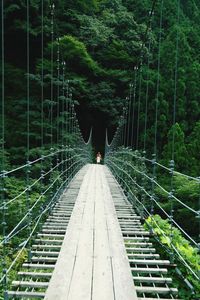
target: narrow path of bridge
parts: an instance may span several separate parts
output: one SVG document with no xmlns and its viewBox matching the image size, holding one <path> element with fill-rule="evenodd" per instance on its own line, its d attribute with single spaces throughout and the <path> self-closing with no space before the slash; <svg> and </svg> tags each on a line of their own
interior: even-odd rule
<svg viewBox="0 0 200 300">
<path fill-rule="evenodd" d="M 132 205 L 127 198 L 109 169 L 105 166 L 97 165 L 86 165 L 75 176 L 54 204 L 48 217 L 32 242 L 31 251 L 17 275 L 17 280 L 12 281 L 11 288 L 4 299 L 34 299 L 57 300 L 124 300 L 161 299 L 165 300 L 177 299 L 178 290 L 173 285 L 172 278 L 167 275 L 169 268 L 174 267 L 169 260 L 162 260 L 152 244 L 150 232 L 144 230 L 140 217 L 136 214 Z"/>
<path fill-rule="evenodd" d="M 93 299 L 97 300 L 108 299 L 110 300 L 115 299 L 122 300 L 137 299 L 131 272 L 123 238 L 106 176 L 106 167 L 99 165 L 89 165 L 85 175 L 70 219 L 67 230 L 57 262 L 45 296 L 45 300 L 66 299 L 70 300 L 85 299 Z"/>
</svg>

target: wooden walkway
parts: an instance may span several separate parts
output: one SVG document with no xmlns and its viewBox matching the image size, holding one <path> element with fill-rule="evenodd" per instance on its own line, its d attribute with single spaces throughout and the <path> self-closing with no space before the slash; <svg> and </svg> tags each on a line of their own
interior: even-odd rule
<svg viewBox="0 0 200 300">
<path fill-rule="evenodd" d="M 125 194 L 108 168 L 104 166 L 86 165 L 75 176 L 64 191 L 53 205 L 49 215 L 32 242 L 31 251 L 27 261 L 23 263 L 16 277 L 12 282 L 11 289 L 7 291 L 6 298 L 11 299 L 33 300 L 40 299 L 57 300 L 61 299 L 72 300 L 125 300 L 134 299 L 142 300 L 149 299 L 169 300 L 177 299 L 178 289 L 174 287 L 172 278 L 167 275 L 167 268 L 172 267 L 169 260 L 162 260 L 153 247 L 151 233 L 144 230 L 141 219 L 134 210 L 135 204 L 129 202 Z"/>
<path fill-rule="evenodd" d="M 89 165 L 83 180 L 68 226 L 63 242 L 62 247 L 45 296 L 45 300 L 84 300 L 133 300 L 137 298 L 123 238 L 106 176 L 107 167 L 99 165 Z"/>
</svg>

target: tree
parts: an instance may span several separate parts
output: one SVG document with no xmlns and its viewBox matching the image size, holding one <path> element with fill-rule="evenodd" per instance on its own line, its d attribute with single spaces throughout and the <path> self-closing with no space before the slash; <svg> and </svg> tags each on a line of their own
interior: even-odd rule
<svg viewBox="0 0 200 300">
<path fill-rule="evenodd" d="M 98 65 L 96 61 L 94 61 L 87 51 L 85 44 L 81 42 L 76 38 L 71 36 L 67 36 L 60 37 L 60 48 L 63 55 L 63 59 L 67 62 L 67 67 L 80 74 L 84 73 L 85 74 L 91 74 L 96 75 L 102 71 L 100 67 Z"/>
<path fill-rule="evenodd" d="M 188 138 L 188 147 L 187 145 L 188 152 L 190 155 L 191 167 L 192 165 L 191 172 L 192 172 L 194 176 L 199 176 L 200 162 L 200 121 L 199 121 L 197 122 L 196 122 L 195 126 L 192 132 Z"/>
<path fill-rule="evenodd" d="M 169 162 L 172 158 L 174 154 L 174 156 L 175 166 L 177 171 L 178 170 L 182 172 L 187 171 L 188 171 L 189 162 L 188 159 L 188 154 L 185 142 L 185 138 L 184 133 L 178 123 L 176 123 L 176 124 L 172 126 L 168 133 L 168 141 L 166 145 L 164 146 L 164 150 L 162 154 L 164 164 L 168 167 Z"/>
</svg>

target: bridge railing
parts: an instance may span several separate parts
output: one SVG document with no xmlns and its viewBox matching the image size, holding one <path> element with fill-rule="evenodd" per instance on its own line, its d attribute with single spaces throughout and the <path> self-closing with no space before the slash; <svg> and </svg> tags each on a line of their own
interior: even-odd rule
<svg viewBox="0 0 200 300">
<path fill-rule="evenodd" d="M 83 166 L 92 161 L 91 152 L 91 146 L 92 130 L 88 142 L 85 142 L 77 130 L 73 140 L 76 142 L 71 145 L 63 145 L 56 149 L 41 149 L 42 155 L 27 162 L 23 165 L 11 168 L 10 170 L 3 170 L 0 175 L 2 201 L 0 207 L 0 218 L 1 220 L 0 229 L 3 233 L 0 243 L 0 250 L 2 261 L 2 265 L 0 277 L 0 285 L 9 285 L 8 281 L 10 272 L 14 269 L 21 260 L 25 252 L 29 256 L 31 245 L 34 237 L 62 194 L 69 184 L 72 179 Z M 14 190 L 14 185 L 17 185 Z"/>
<path fill-rule="evenodd" d="M 41 48 L 41 65 L 39 69 L 33 69 L 36 74 L 30 74 L 30 63 L 32 59 L 30 52 L 30 8 L 29 1 L 27 1 L 26 10 L 26 33 L 23 38 L 27 45 L 26 53 L 27 57 L 26 80 L 22 84 L 27 86 L 23 96 L 25 99 L 17 101 L 26 116 L 21 122 L 21 129 L 15 133 L 20 136 L 19 145 L 9 140 L 8 131 L 5 120 L 7 116 L 6 104 L 7 96 L 4 91 L 5 80 L 4 67 L 4 32 L 3 27 L 1 32 L 3 49 L 1 54 L 2 64 L 2 98 L 1 105 L 0 170 L 0 195 L 1 199 L 0 208 L 0 254 L 1 258 L 0 271 L 0 290 L 6 291 L 13 271 L 21 260 L 25 252 L 29 255 L 32 242 L 35 235 L 63 192 L 77 172 L 86 164 L 92 161 L 92 150 L 91 146 L 92 130 L 86 143 L 80 130 L 75 108 L 77 102 L 73 97 L 73 80 L 66 71 L 64 58 L 58 32 L 56 42 L 54 30 L 55 29 L 54 4 L 50 5 L 51 15 L 51 53 L 44 54 L 44 30 L 45 26 L 43 0 L 41 4 L 42 13 L 41 20 L 41 42 L 36 46 Z M 32 92 L 31 88 L 35 77 L 40 78 L 37 82 L 37 92 Z M 4 0 L 1 7 L 2 21 L 4 26 Z M 44 64 L 44 59 L 49 59 L 49 68 L 45 69 Z M 34 103 L 38 104 L 34 108 Z M 55 52 L 54 45 L 57 47 Z"/>
<path fill-rule="evenodd" d="M 105 162 L 111 170 L 132 204 L 144 221 L 146 227 L 148 227 L 156 239 L 167 251 L 170 257 L 171 261 L 178 260 L 184 267 L 190 275 L 188 278 L 192 278 L 198 283 L 200 275 L 198 271 L 199 265 L 199 258 L 198 251 L 200 250 L 199 237 L 199 224 L 200 218 L 199 203 L 198 199 L 193 203 L 186 201 L 176 194 L 175 188 L 176 182 L 176 178 L 186 185 L 191 185 L 199 198 L 200 178 L 196 178 L 173 170 L 173 165 L 169 168 L 155 161 L 155 159 L 150 160 L 146 158 L 138 151 L 132 151 L 131 149 L 120 147 L 118 150 L 108 147 Z M 176 242 L 176 237 L 177 229 L 187 241 L 189 251 L 193 251 L 194 255 L 193 264 L 187 258 Z M 163 219 L 168 220 L 166 224 L 168 230 L 166 232 L 161 225 Z M 194 288 L 187 279 L 187 285 L 193 290 Z M 157 166 L 156 177 L 153 171 L 156 163 Z M 171 187 L 171 182 L 172 176 L 175 183 Z M 181 220 L 186 216 L 186 220 Z M 158 217 L 157 214 L 163 218 Z"/>
</svg>

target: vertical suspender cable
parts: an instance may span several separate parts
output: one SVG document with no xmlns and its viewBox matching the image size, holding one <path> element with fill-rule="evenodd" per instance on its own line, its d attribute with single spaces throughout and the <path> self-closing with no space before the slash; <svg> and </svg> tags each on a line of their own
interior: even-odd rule
<svg viewBox="0 0 200 300">
<path fill-rule="evenodd" d="M 67 81 L 67 91 L 66 98 L 67 96 L 66 103 L 66 112 L 67 114 L 66 119 L 67 117 L 66 122 L 66 133 L 68 133 L 69 129 L 69 85 L 70 81 L 68 79 Z"/>
<path fill-rule="evenodd" d="M 149 36 L 148 50 L 148 54 L 147 71 L 147 79 L 146 88 L 145 105 L 145 116 L 144 133 L 144 144 L 143 149 L 145 154 L 146 148 L 146 144 L 147 132 L 147 128 L 148 112 L 148 108 L 149 92 L 149 78 L 150 64 L 150 60 L 151 44 L 151 39 Z"/>
<path fill-rule="evenodd" d="M 54 12 L 55 6 L 53 2 L 50 7 L 51 9 L 51 75 L 50 100 L 50 126 L 51 132 L 50 130 L 51 149 L 51 153 L 53 154 L 54 151 L 53 146 L 53 114 L 54 96 Z M 50 166 L 51 164 L 51 172 L 50 181 L 54 182 L 53 181 L 53 156 L 52 156 Z M 54 197 L 53 196 L 54 186 L 52 186 L 50 190 L 50 198 Z"/>
<path fill-rule="evenodd" d="M 163 20 L 163 4 L 164 0 L 161 0 L 160 11 L 159 33 L 158 48 L 158 55 L 157 74 L 156 94 L 155 105 L 155 120 L 154 139 L 154 152 L 152 156 L 152 164 L 153 172 L 152 170 L 154 182 L 153 180 L 152 183 L 152 188 L 151 207 L 151 214 L 153 213 L 154 209 L 154 203 L 153 198 L 155 197 L 154 193 L 155 185 L 154 181 L 156 180 L 156 170 L 157 150 L 157 137 L 158 117 L 158 106 L 159 100 L 160 80 L 160 75 L 161 49 L 162 28 Z"/>
<path fill-rule="evenodd" d="M 143 148 L 144 156 L 146 153 L 146 147 L 147 129 L 148 111 L 148 107 L 149 89 L 149 73 L 148 73 L 150 69 L 150 61 L 151 43 L 151 37 L 148 37 L 148 53 L 147 70 L 147 81 L 146 88 L 145 105 L 145 116 L 144 133 L 144 143 Z M 150 33 L 151 31 L 152 19 L 154 15 L 154 12 L 157 0 L 154 0 L 153 2 L 151 11 L 149 13 L 149 23 L 147 29 L 147 34 L 149 30 Z"/>
<path fill-rule="evenodd" d="M 123 117 L 121 114 L 119 123 L 120 129 L 120 146 L 122 146 L 123 142 L 123 137 L 122 136 L 123 132 L 122 128 L 123 130 Z M 108 141 L 108 131 L 107 133 L 107 143 Z"/>
<path fill-rule="evenodd" d="M 2 77 L 1 81 L 2 85 L 1 89 L 2 95 L 1 93 L 2 100 L 2 104 L 1 119 L 2 125 L 1 123 L 2 129 L 2 170 L 4 170 L 4 164 L 5 156 L 4 158 L 5 146 L 5 66 L 4 47 L 4 0 L 2 0 L 1 3 L 1 61 Z"/>
<path fill-rule="evenodd" d="M 124 126 L 123 121 L 124 123 L 123 116 L 123 111 L 122 114 L 120 118 L 121 126 L 121 144 L 120 142 L 121 146 L 122 148 L 123 146 L 123 124 Z M 107 133 L 108 135 L 108 132 Z M 110 152 L 110 149 L 109 150 Z"/>
<path fill-rule="evenodd" d="M 54 53 L 54 44 L 53 46 L 54 40 L 54 9 L 55 7 L 54 2 L 51 6 L 51 97 L 50 95 L 51 101 L 50 119 L 51 121 L 51 149 L 53 145 L 53 96 L 54 98 L 53 88 L 54 82 L 53 75 L 54 71 L 53 73 Z"/>
<path fill-rule="evenodd" d="M 134 130 L 135 114 L 135 102 L 136 98 L 137 82 L 137 72 L 138 68 L 136 65 L 134 68 L 134 85 L 133 98 L 132 113 L 132 123 L 131 138 L 131 147 L 133 150 L 134 146 Z"/>
<path fill-rule="evenodd" d="M 68 98 L 67 100 L 68 95 L 67 97 L 68 91 L 68 80 L 66 80 L 66 87 L 64 91 L 64 96 L 65 98 L 63 99 L 64 103 L 64 108 L 65 116 L 64 114 L 65 118 L 64 118 L 65 120 L 64 126 L 65 136 L 65 170 L 67 170 L 67 104 Z M 64 178 L 66 183 L 67 177 L 67 172 L 66 172 Z"/>
<path fill-rule="evenodd" d="M 139 145 L 139 139 L 140 123 L 140 115 L 141 99 L 141 95 L 142 79 L 142 68 L 143 62 L 143 58 L 142 56 L 139 68 L 139 83 L 138 100 L 138 104 L 137 121 L 137 128 L 136 145 L 136 149 L 138 149 Z"/>
<path fill-rule="evenodd" d="M 64 104 L 65 88 L 65 63 L 63 60 L 62 65 L 62 110 L 61 108 L 62 114 L 62 127 L 61 132 L 62 140 L 61 138 L 62 142 L 62 153 L 61 157 L 62 165 L 62 174 L 64 170 L 64 156 L 65 158 L 64 153 Z"/>
<path fill-rule="evenodd" d="M 198 215 L 199 227 L 198 242 L 198 248 L 200 252 L 200 176 L 199 178 L 199 202 L 198 200 L 199 204 L 198 202 L 198 207 L 199 211 L 198 209 Z"/>
<path fill-rule="evenodd" d="M 65 101 L 65 133 L 66 135 L 65 144 L 67 147 L 67 133 L 68 127 L 67 123 L 68 119 L 68 102 L 69 86 L 69 80 L 66 80 L 66 86 Z"/>
<path fill-rule="evenodd" d="M 156 91 L 155 108 L 155 123 L 154 140 L 154 151 L 155 157 L 157 154 L 157 136 L 158 118 L 158 111 L 159 99 L 160 81 L 160 73 L 161 55 L 161 46 L 162 32 L 163 14 L 163 0 L 161 0 L 160 15 L 159 33 L 158 50 L 158 56 L 157 73 L 157 78 Z"/>
<path fill-rule="evenodd" d="M 72 94 L 70 91 L 69 98 L 69 136 L 72 135 Z M 69 160 L 70 158 L 69 164 L 72 165 L 73 161 L 72 163 L 71 157 L 72 155 L 70 151 L 69 153 Z M 69 180 L 71 179 L 72 169 L 70 169 L 69 176 Z"/>
<path fill-rule="evenodd" d="M 137 66 L 139 65 L 140 74 L 139 79 L 139 83 L 138 100 L 138 109 L 137 124 L 137 128 L 136 145 L 136 149 L 138 149 L 139 145 L 139 141 L 140 123 L 140 115 L 141 97 L 141 90 L 142 78 L 142 74 L 143 56 L 143 52 L 146 41 L 147 36 L 149 29 L 151 25 L 151 19 L 154 12 L 155 7 L 157 0 L 153 0 L 152 6 L 151 10 L 149 14 L 149 21 L 146 27 L 146 30 L 144 35 L 144 39 L 141 45 L 141 54 L 140 61 L 137 65 Z"/>
<path fill-rule="evenodd" d="M 30 207 L 30 76 L 29 78 L 30 70 L 30 4 L 29 0 L 27 0 L 26 5 L 27 3 L 27 17 L 26 15 L 27 23 L 27 38 L 26 36 L 27 42 L 27 160 L 26 179 L 27 190 L 26 193 L 26 203 L 27 211 L 29 211 Z M 28 223 L 29 235 L 31 232 L 31 219 L 32 221 L 31 213 L 29 213 L 28 218 Z M 29 239 L 29 242 L 27 246 L 28 252 L 28 259 L 30 262 L 30 245 L 31 241 Z"/>
<path fill-rule="evenodd" d="M 71 92 L 71 131 L 73 139 L 73 141 L 72 145 L 74 146 L 74 104 L 73 95 Z M 73 166 L 71 169 L 71 179 L 73 176 Z M 72 166 L 74 162 L 74 159 L 72 159 L 71 162 Z"/>
<path fill-rule="evenodd" d="M 67 87 L 66 102 L 66 136 L 67 134 L 66 141 L 66 146 L 68 146 L 69 134 L 69 82 L 71 81 L 67 80 Z M 67 161 L 66 163 L 66 167 L 68 171 L 69 164 L 68 160 L 69 156 L 68 149 L 66 148 L 67 149 L 66 156 Z M 66 177 L 68 181 L 69 179 L 69 173 L 67 170 Z"/>
<path fill-rule="evenodd" d="M 177 88 L 178 70 L 178 61 L 179 43 L 179 31 L 180 13 L 180 0 L 177 0 L 177 27 L 176 42 L 175 59 L 175 63 L 174 88 L 174 93 L 173 110 L 173 126 L 175 126 L 176 120 L 176 110 L 177 92 Z M 172 160 L 174 160 L 175 141 L 175 130 L 173 130 L 172 150 Z"/>
<path fill-rule="evenodd" d="M 43 148 L 44 140 L 44 123 L 43 125 L 44 119 L 44 0 L 42 0 L 41 3 L 41 148 Z"/>
<path fill-rule="evenodd" d="M 120 119 L 121 123 L 121 147 L 124 147 L 123 140 L 124 142 L 124 109 L 123 107 L 123 112 L 121 116 L 121 121 Z M 111 148 L 110 151 L 111 153 Z M 110 144 L 111 146 L 111 143 Z"/>
<path fill-rule="evenodd" d="M 29 0 L 27 0 L 27 161 L 29 161 L 30 142 L 30 112 L 29 114 L 30 106 L 30 81 L 29 77 L 30 69 L 30 38 L 29 34 L 30 30 L 29 25 L 30 27 L 29 14 Z"/>
<path fill-rule="evenodd" d="M 63 60 L 62 67 L 62 73 L 63 71 L 62 76 L 62 143 L 64 147 L 64 130 L 65 126 L 64 128 L 65 117 L 64 113 L 65 103 L 65 63 Z"/>
<path fill-rule="evenodd" d="M 176 113 L 177 91 L 178 70 L 178 62 L 179 42 L 179 32 L 180 12 L 180 0 L 177 0 L 177 30 L 176 37 L 175 56 L 175 63 L 174 82 L 174 90 L 173 109 L 173 130 L 172 145 L 172 149 L 170 165 L 171 185 L 171 190 L 169 198 L 170 198 L 170 214 L 171 232 L 170 236 L 171 250 L 171 256 L 170 258 L 173 263 L 174 258 L 173 255 L 174 254 L 173 249 L 173 225 L 174 205 L 173 195 L 174 191 L 174 171 L 175 163 L 174 159 L 175 145 L 175 133 Z"/>
<path fill-rule="evenodd" d="M 119 149 L 120 143 L 120 126 L 118 123 L 117 132 L 116 145 L 116 151 L 118 147 Z"/>
<path fill-rule="evenodd" d="M 74 101 L 72 96 L 72 135 L 74 135 Z"/>
<path fill-rule="evenodd" d="M 148 48 L 147 67 L 146 87 L 145 104 L 145 112 L 144 131 L 144 136 L 143 153 L 143 157 L 144 159 L 142 163 L 145 171 L 145 165 L 146 147 L 147 129 L 148 111 L 149 90 L 149 77 L 150 65 L 151 39 L 149 35 L 148 40 Z M 146 194 L 144 193 L 142 193 L 141 200 L 144 206 L 145 206 L 146 200 Z M 151 11 L 150 13 L 149 30 L 149 31 L 151 30 L 151 26 L 152 16 L 154 13 L 154 11 Z M 146 185 L 146 180 L 145 176 L 143 176 L 142 181 L 143 188 L 145 189 Z M 142 205 L 142 214 L 144 217 L 144 212 L 143 207 Z"/>
<path fill-rule="evenodd" d="M 6 209 L 5 188 L 5 137 L 5 68 L 4 37 L 4 0 L 2 0 L 1 3 L 1 64 L 2 74 L 1 85 L 2 83 L 1 92 L 2 101 L 1 114 L 1 126 L 2 131 L 1 144 L 2 142 L 1 149 L 2 153 L 1 158 L 1 171 L 3 175 L 1 179 L 1 198 L 3 205 L 2 217 L 3 239 L 4 240 L 3 245 L 3 265 L 2 263 L 4 279 L 3 282 L 4 299 L 8 298 L 7 297 L 7 265 L 6 261 L 7 257 L 6 238 Z"/>
<path fill-rule="evenodd" d="M 57 129 L 57 137 L 56 141 L 57 145 L 57 149 L 59 149 L 59 143 L 60 125 L 60 40 L 58 36 L 57 41 L 57 123 L 56 121 Z M 57 172 L 59 172 L 59 165 L 60 155 L 58 152 L 57 157 Z"/>
<path fill-rule="evenodd" d="M 41 3 L 41 158 L 43 157 L 42 150 L 43 152 L 44 138 L 44 0 L 42 0 Z M 41 171 L 40 169 L 41 175 L 41 195 L 43 192 L 43 177 L 44 173 L 43 168 L 43 159 L 41 159 Z"/>
<path fill-rule="evenodd" d="M 134 135 L 134 131 L 135 113 L 135 107 L 136 93 L 137 87 L 136 89 L 137 77 L 137 72 L 139 63 L 138 62 L 134 68 L 134 78 L 135 76 L 134 83 L 134 94 L 133 98 L 132 115 L 132 125 L 131 144 L 131 148 L 133 149 L 135 145 L 134 140 L 135 140 Z M 149 22 L 146 28 L 146 31 L 144 35 L 144 40 L 141 46 L 141 55 L 143 55 L 143 50 L 146 40 L 147 34 L 151 24 L 151 19 L 154 12 L 157 1 L 158 0 L 153 0 L 152 7 L 149 16 Z M 137 125 L 137 130 L 136 145 L 137 147 L 135 148 L 138 148 L 139 138 L 139 125 L 138 120 L 139 122 L 139 118 L 138 116 Z M 139 97 L 141 97 L 141 92 L 139 87 Z M 139 84 L 140 86 L 140 81 L 141 77 L 140 75 Z M 141 66 L 142 62 L 142 60 L 140 63 Z M 140 107 L 139 108 L 138 106 L 139 110 L 140 110 Z M 140 106 L 140 103 L 139 105 Z"/>
<path fill-rule="evenodd" d="M 132 103 L 133 105 L 132 100 L 132 95 L 133 83 L 131 82 L 129 86 L 129 102 L 130 100 L 129 104 L 130 102 L 129 113 L 129 118 L 128 125 L 129 123 L 128 128 L 128 145 L 131 145 L 131 134 L 130 136 L 131 132 L 131 127 L 132 129 L 131 124 L 131 115 Z"/>
<path fill-rule="evenodd" d="M 125 130 L 126 126 L 125 128 L 126 120 L 126 109 L 124 105 L 123 110 L 123 120 L 122 118 L 123 121 L 122 126 L 123 124 L 122 129 L 122 146 L 126 147 L 125 146 L 124 142 L 125 138 Z"/>
<path fill-rule="evenodd" d="M 60 113 L 59 115 L 60 109 L 60 100 L 59 102 L 60 94 L 60 41 L 58 36 L 57 43 L 57 83 L 58 81 L 57 86 L 57 148 L 59 144 L 59 123 L 60 125 L 59 121 Z"/>
<path fill-rule="evenodd" d="M 130 142 L 130 124 L 131 114 L 131 110 L 132 94 L 132 85 L 130 82 L 129 87 L 129 91 L 128 106 L 128 118 L 127 122 L 128 126 L 127 131 L 127 146 L 129 146 Z"/>
<path fill-rule="evenodd" d="M 151 26 L 151 23 L 152 17 L 154 13 L 155 8 L 158 0 L 152 0 L 152 6 L 149 14 L 149 18 L 147 26 L 146 25 L 146 30 L 144 35 L 144 39 L 141 46 L 141 55 L 143 52 L 144 48 L 146 41 L 146 40 L 148 36 L 148 32 Z M 138 63 L 137 64 L 138 66 Z"/>
<path fill-rule="evenodd" d="M 128 113 L 129 105 L 129 101 L 128 97 L 126 97 L 125 108 L 125 120 L 124 135 L 124 147 L 126 147 L 127 132 L 128 124 Z"/>
<path fill-rule="evenodd" d="M 70 93 L 69 96 L 69 134 L 71 134 L 71 128 L 72 118 L 71 114 L 72 102 L 72 93 Z"/>
</svg>

